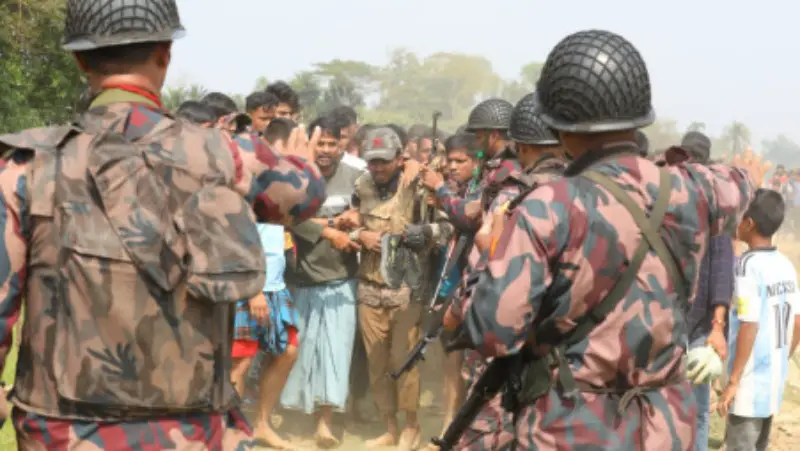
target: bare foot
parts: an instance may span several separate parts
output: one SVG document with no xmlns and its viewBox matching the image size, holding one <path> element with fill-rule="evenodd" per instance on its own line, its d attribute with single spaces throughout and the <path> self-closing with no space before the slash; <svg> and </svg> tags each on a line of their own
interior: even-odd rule
<svg viewBox="0 0 800 451">
<path fill-rule="evenodd" d="M 367 448 L 373 448 L 385 446 L 395 446 L 396 438 L 388 432 L 374 439 L 369 440 L 364 443 Z"/>
<path fill-rule="evenodd" d="M 324 449 L 328 449 L 338 447 L 340 444 L 339 440 L 335 437 L 327 425 L 323 422 L 319 422 L 315 436 L 315 441 L 318 447 Z"/>
<path fill-rule="evenodd" d="M 266 443 L 267 447 L 279 450 L 293 450 L 294 446 L 289 442 L 283 439 L 268 425 L 260 425 L 255 431 L 255 436 L 257 439 Z"/>
<path fill-rule="evenodd" d="M 421 435 L 421 431 L 418 425 L 417 427 L 406 427 L 401 434 L 397 449 L 401 451 L 409 451 L 418 449 L 420 444 Z"/>
</svg>

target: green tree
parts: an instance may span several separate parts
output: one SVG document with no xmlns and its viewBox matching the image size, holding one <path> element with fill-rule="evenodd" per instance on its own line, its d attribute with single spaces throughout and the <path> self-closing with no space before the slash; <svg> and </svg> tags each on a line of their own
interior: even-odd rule
<svg viewBox="0 0 800 451">
<path fill-rule="evenodd" d="M 165 108 L 171 111 L 175 111 L 183 102 L 190 100 L 201 100 L 208 92 L 202 85 L 196 84 L 184 85 L 173 87 L 166 87 L 162 93 L 162 102 Z"/>
<path fill-rule="evenodd" d="M 741 154 L 750 144 L 751 140 L 751 133 L 747 126 L 743 122 L 734 121 L 725 128 L 721 137 L 724 142 L 730 144 L 730 150 L 733 155 Z"/>
<path fill-rule="evenodd" d="M 693 131 L 698 132 L 705 133 L 706 128 L 706 124 L 702 122 L 692 121 L 689 125 L 686 130 L 687 133 Z"/>
<path fill-rule="evenodd" d="M 60 43 L 63 24 L 64 1 L 55 0 L 17 0 L 0 2 L 0 75 L 0 132 L 16 131 L 25 128 L 67 122 L 74 113 L 74 106 L 85 85 L 71 55 L 61 49 Z"/>
<path fill-rule="evenodd" d="M 790 168 L 798 166 L 797 162 L 797 156 L 800 155 L 800 144 L 782 134 L 771 140 L 766 140 L 762 142 L 763 158 L 772 163 L 773 167 L 782 164 Z"/>
</svg>

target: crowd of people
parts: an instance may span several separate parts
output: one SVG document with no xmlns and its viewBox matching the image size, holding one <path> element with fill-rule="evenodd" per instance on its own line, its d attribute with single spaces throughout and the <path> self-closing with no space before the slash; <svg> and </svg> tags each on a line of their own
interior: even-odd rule
<svg viewBox="0 0 800 451">
<path fill-rule="evenodd" d="M 780 172 L 763 189 L 746 168 L 710 161 L 711 141 L 700 132 L 690 132 L 676 145 L 651 156 L 643 128 L 655 121 L 647 66 L 633 44 L 612 31 L 583 30 L 563 38 L 549 54 L 536 89 L 514 104 L 496 97 L 479 102 L 456 133 L 446 135 L 434 125 L 362 124 L 355 110 L 343 105 L 302 125 L 299 96 L 283 81 L 247 96 L 244 112 L 229 97 L 216 92 L 167 112 L 159 99 L 175 40 L 185 34 L 174 0 L 69 1 L 63 48 L 72 53 L 90 85 L 73 123 L 1 136 L 0 207 L 0 359 L 5 365 L 14 324 L 23 316 L 16 380 L 7 395 L 15 409 L 9 413 L 0 396 L 0 415 L 13 421 L 19 450 L 118 450 L 293 448 L 270 421 L 277 406 L 316 416 L 315 442 L 320 449 L 341 446 L 332 428 L 334 413 L 345 412 L 359 422 L 368 390 L 384 430 L 365 445 L 410 450 L 422 447 L 419 412 L 422 382 L 416 365 L 397 373 L 423 335 L 447 345 L 442 368 L 445 422 L 439 449 L 707 450 L 711 383 L 723 380 L 716 409 L 726 420 L 726 450 L 766 450 L 773 420 L 780 408 L 789 361 L 800 340 L 800 310 L 795 267 L 772 243 L 786 216 L 789 177 Z M 255 404 L 254 429 L 241 411 L 241 402 Z M 735 256 L 733 240 L 747 244 L 747 251 Z"/>
</svg>

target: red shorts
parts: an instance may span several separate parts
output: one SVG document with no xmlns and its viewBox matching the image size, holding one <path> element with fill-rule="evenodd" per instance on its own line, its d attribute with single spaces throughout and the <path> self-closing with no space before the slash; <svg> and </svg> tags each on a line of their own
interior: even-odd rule
<svg viewBox="0 0 800 451">
<path fill-rule="evenodd" d="M 252 340 L 248 340 L 238 339 L 233 341 L 232 352 L 232 359 L 252 358 L 257 354 L 259 349 L 259 342 Z M 297 347 L 299 343 L 298 338 L 298 333 L 296 327 L 287 326 L 288 341 L 288 345 L 291 346 Z"/>
</svg>

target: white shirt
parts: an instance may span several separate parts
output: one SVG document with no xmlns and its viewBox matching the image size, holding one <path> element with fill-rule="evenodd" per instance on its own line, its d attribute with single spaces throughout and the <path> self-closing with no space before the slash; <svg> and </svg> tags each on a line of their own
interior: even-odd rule
<svg viewBox="0 0 800 451">
<path fill-rule="evenodd" d="M 742 255 L 736 268 L 735 281 L 735 298 L 730 313 L 728 375 L 732 370 L 737 344 L 737 336 L 742 323 L 758 323 L 758 330 L 752 353 L 745 366 L 736 396 L 730 410 L 733 415 L 751 418 L 767 418 L 778 413 L 782 399 L 789 366 L 789 354 L 792 340 L 795 316 L 800 314 L 800 296 L 795 268 L 789 259 L 774 248 L 750 250 Z"/>
<path fill-rule="evenodd" d="M 341 161 L 344 163 L 361 170 L 367 170 L 367 165 L 366 161 L 349 153 L 345 152 L 342 157 Z"/>
</svg>

